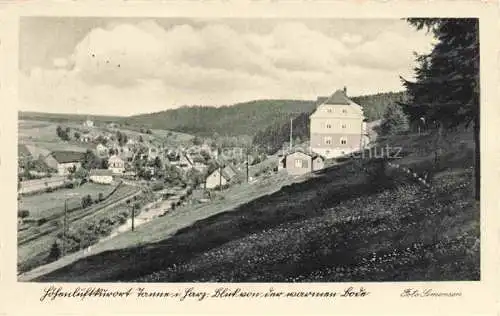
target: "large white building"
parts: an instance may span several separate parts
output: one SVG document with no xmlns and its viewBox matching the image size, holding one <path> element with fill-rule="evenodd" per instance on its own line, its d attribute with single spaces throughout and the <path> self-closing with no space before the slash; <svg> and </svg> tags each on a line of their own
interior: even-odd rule
<svg viewBox="0 0 500 316">
<path fill-rule="evenodd" d="M 347 97 L 345 87 L 344 90 L 338 90 L 320 104 L 310 116 L 310 150 L 327 158 L 332 158 L 342 156 L 358 150 L 364 146 L 366 129 L 364 121 L 364 116 L 362 107 L 351 100 Z"/>
</svg>

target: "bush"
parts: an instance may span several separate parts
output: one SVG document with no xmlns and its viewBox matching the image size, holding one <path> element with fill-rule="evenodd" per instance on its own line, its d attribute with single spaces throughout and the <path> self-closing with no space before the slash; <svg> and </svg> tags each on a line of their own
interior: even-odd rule
<svg viewBox="0 0 500 316">
<path fill-rule="evenodd" d="M 101 191 L 98 195 L 98 201 L 103 201 L 104 199 L 104 195 Z"/>
<path fill-rule="evenodd" d="M 49 262 L 54 261 L 60 258 L 61 254 L 61 251 L 57 242 L 55 240 L 50 250 L 48 258 L 47 258 Z"/>
<path fill-rule="evenodd" d="M 93 204 L 93 200 L 90 194 L 89 195 L 82 197 L 82 199 L 81 203 L 83 208 L 86 208 L 92 205 Z"/>
<path fill-rule="evenodd" d="M 45 218 L 41 218 L 37 220 L 37 225 L 40 226 L 46 223 L 47 221 L 47 219 Z"/>
<path fill-rule="evenodd" d="M 28 210 L 18 210 L 18 217 L 22 219 L 27 218 L 25 217 L 29 217 L 30 213 Z"/>
</svg>

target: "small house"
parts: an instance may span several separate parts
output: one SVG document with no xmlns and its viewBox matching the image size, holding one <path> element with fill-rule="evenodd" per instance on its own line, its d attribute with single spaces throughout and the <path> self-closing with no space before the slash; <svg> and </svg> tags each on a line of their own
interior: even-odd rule
<svg viewBox="0 0 500 316">
<path fill-rule="evenodd" d="M 125 170 L 125 163 L 119 156 L 115 155 L 112 155 L 108 160 L 108 170 L 111 170 L 113 174 L 123 174 L 123 173 Z"/>
<path fill-rule="evenodd" d="M 178 165 L 183 171 L 187 171 L 193 168 L 194 167 L 194 163 L 189 156 L 190 155 L 184 154 L 180 156 L 180 159 Z"/>
<path fill-rule="evenodd" d="M 91 120 L 87 119 L 83 124 L 84 127 L 90 127 L 88 128 L 94 127 L 94 122 Z"/>
<path fill-rule="evenodd" d="M 45 160 L 46 164 L 50 167 L 57 170 L 58 175 L 64 176 L 69 174 L 73 171 L 75 171 L 80 168 L 84 160 L 85 154 L 84 152 L 62 151 L 54 151 L 47 156 Z"/>
<path fill-rule="evenodd" d="M 160 155 L 160 151 L 157 147 L 153 146 L 151 146 L 148 148 L 148 152 L 147 155 L 149 160 L 153 160 Z"/>
<path fill-rule="evenodd" d="M 205 181 L 205 188 L 208 189 L 213 189 L 218 187 L 227 185 L 231 179 L 227 173 L 226 173 L 223 169 L 221 173 L 220 167 L 208 175 Z"/>
<path fill-rule="evenodd" d="M 110 184 L 113 182 L 113 178 L 112 171 L 108 169 L 91 169 L 89 173 L 89 177 L 90 181 L 95 183 L 102 184 Z"/>
<path fill-rule="evenodd" d="M 99 143 L 96 147 L 96 151 L 97 155 L 101 157 L 109 155 L 108 154 L 108 150 L 109 150 L 107 146 L 106 146 L 101 143 Z"/>
<path fill-rule="evenodd" d="M 301 175 L 313 172 L 324 168 L 324 158 L 321 156 L 316 154 L 303 152 L 304 151 L 296 151 L 286 155 L 279 161 L 278 170 L 285 169 L 288 174 L 293 175 Z"/>
</svg>

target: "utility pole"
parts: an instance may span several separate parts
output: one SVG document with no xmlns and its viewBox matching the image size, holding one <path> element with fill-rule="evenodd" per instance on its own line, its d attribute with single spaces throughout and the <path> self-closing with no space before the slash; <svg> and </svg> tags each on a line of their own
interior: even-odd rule
<svg viewBox="0 0 500 316">
<path fill-rule="evenodd" d="M 135 229 L 135 204 L 131 203 L 132 210 L 131 223 L 131 230 L 134 231 Z"/>
<path fill-rule="evenodd" d="M 64 213 L 63 228 L 63 232 L 62 251 L 62 255 L 63 257 L 66 253 L 66 244 L 67 226 L 67 199 L 65 199 L 64 206 Z"/>
<path fill-rule="evenodd" d="M 246 159 L 246 178 L 248 184 L 249 181 L 249 157 L 248 150 L 247 148 Z"/>
<path fill-rule="evenodd" d="M 292 150 L 293 146 L 293 118 L 290 118 L 290 151 Z"/>
<path fill-rule="evenodd" d="M 219 166 L 219 190 L 222 191 L 222 166 Z"/>
</svg>

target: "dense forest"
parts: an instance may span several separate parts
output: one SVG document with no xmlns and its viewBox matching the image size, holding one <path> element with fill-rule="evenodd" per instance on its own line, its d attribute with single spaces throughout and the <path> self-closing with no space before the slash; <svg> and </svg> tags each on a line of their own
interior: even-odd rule
<svg viewBox="0 0 500 316">
<path fill-rule="evenodd" d="M 207 106 L 188 106 L 160 112 L 140 115 L 131 117 L 124 120 L 126 124 L 143 126 L 148 128 L 157 129 L 167 129 L 192 134 L 199 136 L 211 136 L 215 133 L 225 136 L 243 136 L 241 135 L 253 136 L 261 129 L 296 116 L 304 112 L 311 112 L 314 108 L 316 102 L 310 101 L 288 100 L 258 100 L 256 101 L 241 103 L 230 106 L 213 107 Z"/>
</svg>

